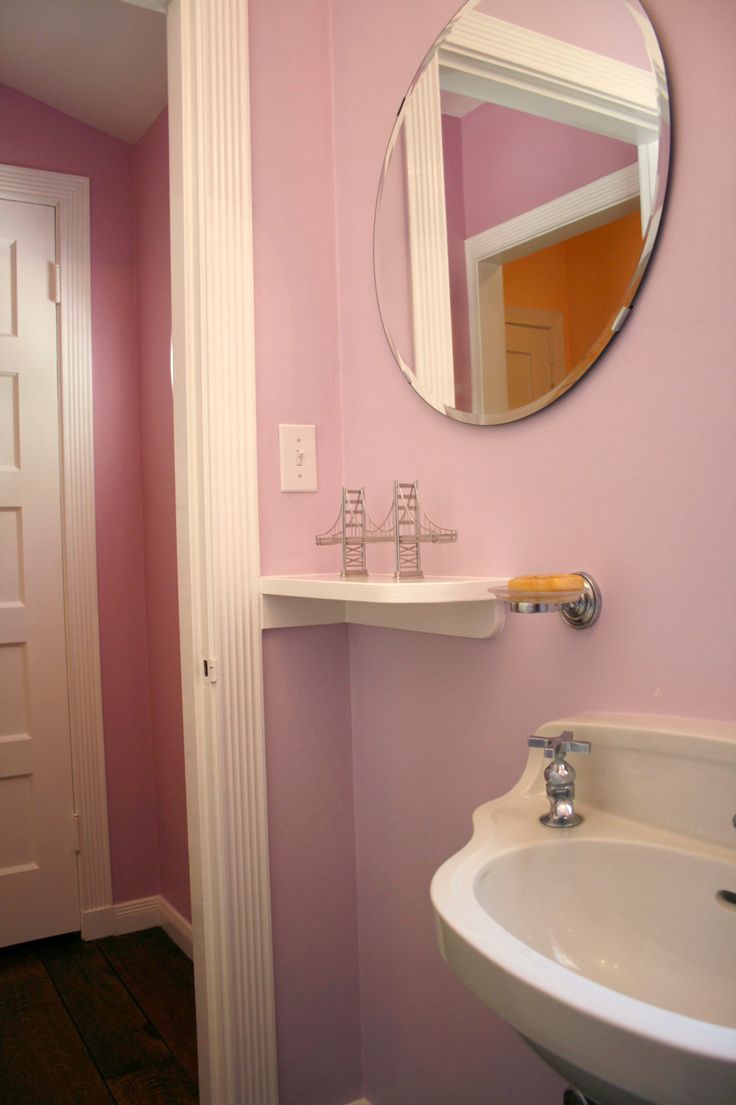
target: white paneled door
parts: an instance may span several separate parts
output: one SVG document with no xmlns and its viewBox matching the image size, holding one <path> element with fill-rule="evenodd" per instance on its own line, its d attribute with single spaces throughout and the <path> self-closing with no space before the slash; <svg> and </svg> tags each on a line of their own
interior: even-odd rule
<svg viewBox="0 0 736 1105">
<path fill-rule="evenodd" d="M 47 205 L 0 200 L 0 946 L 79 929 L 80 919 L 70 746 L 62 564 L 58 367 L 55 286 L 55 208 Z"/>
</svg>

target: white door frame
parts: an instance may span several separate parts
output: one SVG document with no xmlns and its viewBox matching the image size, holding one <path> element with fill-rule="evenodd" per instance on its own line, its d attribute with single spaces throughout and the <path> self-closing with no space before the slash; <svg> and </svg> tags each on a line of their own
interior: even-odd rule
<svg viewBox="0 0 736 1105">
<path fill-rule="evenodd" d="M 638 164 L 633 164 L 465 239 L 466 288 L 467 288 L 473 411 L 486 417 L 508 409 L 505 378 L 494 381 L 496 395 L 487 395 L 483 367 L 484 336 L 495 335 L 489 342 L 491 348 L 505 348 L 505 310 L 503 290 L 503 265 L 520 257 L 545 248 L 639 210 L 640 202 L 640 178 Z M 640 264 L 632 278 L 632 290 L 640 275 Z M 482 283 L 484 310 L 480 310 Z"/>
<path fill-rule="evenodd" d="M 277 1105 L 274 991 L 271 936 L 260 611 L 250 139 L 248 0 L 172 0 L 168 8 L 169 117 L 177 530 L 184 729 L 201 1101 L 206 1105 Z"/>
<path fill-rule="evenodd" d="M 81 850 L 78 859 L 81 935 L 88 940 L 114 931 L 101 696 L 95 525 L 91 341 L 89 183 L 87 178 L 0 164 L 0 198 L 54 206 L 56 210 L 57 261 L 62 271 L 58 342 L 61 434 L 63 579 L 64 591 L 72 770 L 75 809 L 79 816 Z"/>
</svg>

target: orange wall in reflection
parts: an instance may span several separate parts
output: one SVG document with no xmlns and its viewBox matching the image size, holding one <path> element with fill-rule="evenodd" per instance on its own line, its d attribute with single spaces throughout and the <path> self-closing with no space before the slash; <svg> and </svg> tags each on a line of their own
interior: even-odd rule
<svg viewBox="0 0 736 1105">
<path fill-rule="evenodd" d="M 564 317 L 566 367 L 568 371 L 582 359 L 599 334 L 619 310 L 624 292 L 638 261 L 642 244 L 640 216 L 634 213 L 503 266 L 505 306 L 560 311 Z"/>
</svg>

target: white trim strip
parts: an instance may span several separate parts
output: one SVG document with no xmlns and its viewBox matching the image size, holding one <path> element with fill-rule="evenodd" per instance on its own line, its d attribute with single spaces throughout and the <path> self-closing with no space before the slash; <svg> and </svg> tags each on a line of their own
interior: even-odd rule
<svg viewBox="0 0 736 1105">
<path fill-rule="evenodd" d="M 168 13 L 176 489 L 184 720 L 201 1100 L 277 1105 L 274 993 L 271 940 L 259 584 L 248 37 L 248 0 L 173 0 Z M 202 677 L 202 656 L 218 659 L 218 678 L 215 685 Z"/>
<path fill-rule="evenodd" d="M 405 114 L 407 189 L 414 343 L 415 347 L 414 370 L 417 380 L 441 403 L 451 407 L 455 405 L 451 311 L 439 79 L 438 63 L 435 56 L 422 73 L 406 103 Z"/>
</svg>

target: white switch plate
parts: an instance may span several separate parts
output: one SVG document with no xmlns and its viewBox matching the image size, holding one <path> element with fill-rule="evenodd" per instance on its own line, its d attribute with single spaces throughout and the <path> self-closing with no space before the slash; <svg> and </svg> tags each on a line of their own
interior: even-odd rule
<svg viewBox="0 0 736 1105">
<path fill-rule="evenodd" d="M 281 492 L 308 492 L 317 490 L 316 437 L 315 425 L 300 425 L 280 424 L 279 429 Z"/>
</svg>

